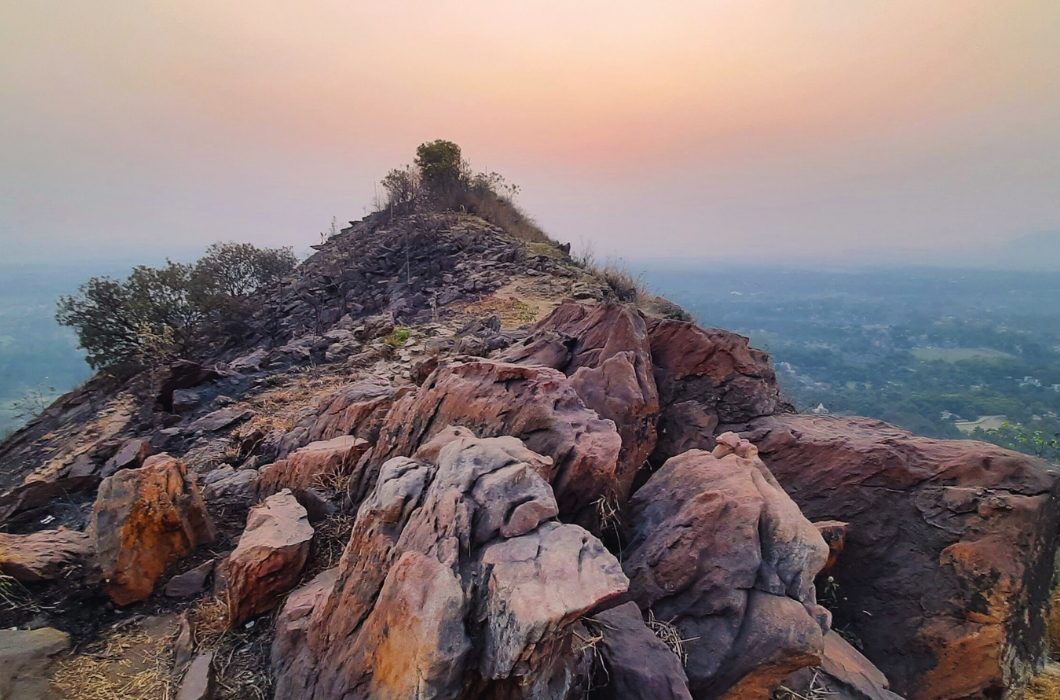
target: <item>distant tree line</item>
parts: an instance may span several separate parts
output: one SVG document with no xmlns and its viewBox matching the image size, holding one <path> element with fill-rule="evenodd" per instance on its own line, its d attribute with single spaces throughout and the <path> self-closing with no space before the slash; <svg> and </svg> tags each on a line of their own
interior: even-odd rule
<svg viewBox="0 0 1060 700">
<path fill-rule="evenodd" d="M 188 264 L 168 261 L 161 267 L 136 266 L 124 280 L 93 276 L 80 287 L 78 293 L 59 298 L 56 321 L 75 330 L 88 364 L 95 369 L 122 370 L 136 369 L 191 353 L 215 336 L 217 329 L 231 330 L 242 323 L 251 310 L 249 300 L 255 292 L 278 281 L 293 271 L 298 262 L 291 248 L 259 248 L 250 244 L 214 243 L 197 262 Z"/>
</svg>

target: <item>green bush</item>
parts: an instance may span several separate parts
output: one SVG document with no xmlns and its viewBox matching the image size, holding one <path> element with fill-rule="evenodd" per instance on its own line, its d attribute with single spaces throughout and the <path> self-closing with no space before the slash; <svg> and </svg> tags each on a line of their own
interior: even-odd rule
<svg viewBox="0 0 1060 700">
<path fill-rule="evenodd" d="M 247 301 L 254 292 L 275 282 L 294 269 L 297 260 L 290 248 L 260 249 L 250 244 L 214 243 L 202 258 L 192 265 L 168 261 L 161 269 L 138 265 L 125 280 L 117 280 L 106 277 L 93 277 L 81 286 L 77 294 L 59 298 L 56 321 L 74 329 L 93 369 L 113 368 L 123 365 L 144 366 L 158 360 L 186 355 L 209 336 L 209 329 L 242 319 L 248 311 Z"/>
</svg>

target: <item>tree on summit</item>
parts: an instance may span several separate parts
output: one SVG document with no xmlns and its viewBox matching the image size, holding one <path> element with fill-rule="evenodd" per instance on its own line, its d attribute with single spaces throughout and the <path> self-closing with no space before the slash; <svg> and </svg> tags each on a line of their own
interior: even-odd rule
<svg viewBox="0 0 1060 700">
<path fill-rule="evenodd" d="M 453 142 L 439 139 L 434 141 L 421 144 L 416 151 L 415 164 L 418 168 L 421 182 L 431 191 L 437 193 L 451 192 L 465 186 L 467 182 L 467 164 L 463 161 L 460 146 Z"/>
</svg>

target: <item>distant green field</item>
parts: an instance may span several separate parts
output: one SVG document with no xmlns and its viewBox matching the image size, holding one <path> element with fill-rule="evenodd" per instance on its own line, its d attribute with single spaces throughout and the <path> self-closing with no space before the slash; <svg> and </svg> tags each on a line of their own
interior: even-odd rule
<svg viewBox="0 0 1060 700">
<path fill-rule="evenodd" d="M 952 363 L 962 361 L 988 362 L 1015 358 L 1011 354 L 988 348 L 917 348 L 912 350 L 912 354 L 920 361 L 933 361 L 940 360 Z"/>
</svg>

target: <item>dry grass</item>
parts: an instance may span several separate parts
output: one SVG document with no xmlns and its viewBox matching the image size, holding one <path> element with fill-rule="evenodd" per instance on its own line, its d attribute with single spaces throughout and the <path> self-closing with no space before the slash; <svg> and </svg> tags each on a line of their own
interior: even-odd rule
<svg viewBox="0 0 1060 700">
<path fill-rule="evenodd" d="M 653 611 L 649 609 L 646 624 L 656 637 L 669 647 L 672 652 L 678 657 L 684 666 L 687 662 L 688 655 L 684 645 L 695 640 L 699 637 L 687 638 L 682 638 L 678 629 L 669 621 L 661 621 L 656 619 Z"/>
<path fill-rule="evenodd" d="M 33 612 L 40 612 L 42 608 L 33 598 L 29 591 L 16 579 L 10 576 L 0 574 L 0 611 L 10 611 L 19 610 Z"/>
<path fill-rule="evenodd" d="M 779 687 L 771 696 L 771 700 L 827 700 L 832 696 L 837 694 L 833 691 L 829 690 L 820 676 L 820 670 L 815 668 L 807 690 L 800 692 L 791 689 L 784 686 Z"/>
<path fill-rule="evenodd" d="M 1025 700 L 1060 700 L 1060 675 L 1046 672 L 1034 678 L 1029 685 L 1024 696 Z"/>
<path fill-rule="evenodd" d="M 229 628 L 229 608 L 226 600 L 208 595 L 191 611 L 190 619 L 194 632 L 195 649 L 200 652 L 215 650 Z"/>
<path fill-rule="evenodd" d="M 321 395 L 336 391 L 350 382 L 350 378 L 344 374 L 336 373 L 334 368 L 327 370 L 311 368 L 307 371 L 282 375 L 276 378 L 277 384 L 253 396 L 248 397 L 246 401 L 255 412 L 254 424 L 269 429 L 278 429 L 289 430 L 296 425 L 299 410 Z"/>
<path fill-rule="evenodd" d="M 76 698 L 80 700 L 158 700 L 176 697 L 176 680 L 170 670 L 172 662 L 171 637 L 151 637 L 139 629 L 129 631 L 117 631 L 68 660 L 60 664 L 52 680 L 53 687 L 62 693 L 61 697 Z"/>
<path fill-rule="evenodd" d="M 304 578 L 309 578 L 324 570 L 337 566 L 348 542 L 356 519 L 356 514 L 332 516 L 319 524 L 316 529 L 313 540 L 314 555 L 312 563 Z"/>
</svg>

